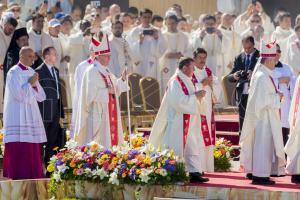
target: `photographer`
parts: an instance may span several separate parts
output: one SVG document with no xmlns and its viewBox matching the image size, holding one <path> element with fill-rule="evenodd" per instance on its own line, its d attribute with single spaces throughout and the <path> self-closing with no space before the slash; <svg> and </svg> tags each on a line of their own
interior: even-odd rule
<svg viewBox="0 0 300 200">
<path fill-rule="evenodd" d="M 200 48 L 204 48 L 207 52 L 207 64 L 211 69 L 214 75 L 215 74 L 219 79 L 222 77 L 224 69 L 220 66 L 222 66 L 222 54 L 224 43 L 222 32 L 218 29 L 217 28 L 216 19 L 214 16 L 210 15 L 206 15 L 203 19 L 203 28 L 198 30 L 196 33 L 195 41 L 194 39 L 193 44 L 194 49 Z"/>
<path fill-rule="evenodd" d="M 259 57 L 259 52 L 258 50 L 254 48 L 255 42 L 254 44 L 254 39 L 251 35 L 246 37 L 242 39 L 242 44 L 244 51 L 238 55 L 235 59 L 232 70 L 228 76 L 228 80 L 231 82 L 235 82 L 237 83 L 236 88 L 236 92 L 239 110 L 239 123 L 240 127 L 239 132 L 241 133 L 242 128 L 246 109 L 248 96 L 248 90 L 251 77 L 253 71 L 257 61 Z"/>
</svg>

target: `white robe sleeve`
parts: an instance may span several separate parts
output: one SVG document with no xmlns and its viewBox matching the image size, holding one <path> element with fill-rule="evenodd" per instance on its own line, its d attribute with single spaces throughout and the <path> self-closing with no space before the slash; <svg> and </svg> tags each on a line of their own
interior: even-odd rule
<svg viewBox="0 0 300 200">
<path fill-rule="evenodd" d="M 42 101 L 46 100 L 46 95 L 43 88 L 41 86 L 39 82 L 37 82 L 36 86 L 37 90 L 34 90 L 34 93 L 37 101 L 40 102 L 44 102 Z"/>
<path fill-rule="evenodd" d="M 168 89 L 169 90 L 167 93 L 167 100 L 168 102 L 177 112 L 187 114 L 198 114 L 197 103 L 198 100 L 197 99 L 195 95 L 195 94 L 186 95 L 182 90 L 181 86 L 180 85 L 177 81 L 174 81 L 170 86 Z"/>
<path fill-rule="evenodd" d="M 7 87 L 6 91 L 10 90 L 9 91 L 16 100 L 23 103 L 30 104 L 36 101 L 36 93 L 35 91 L 29 82 L 27 82 L 24 84 L 22 84 L 19 76 L 17 71 L 9 71 L 8 75 L 7 76 L 7 83 L 6 87 Z"/>
<path fill-rule="evenodd" d="M 113 83 L 114 83 L 117 93 L 117 96 L 120 96 L 122 93 L 127 91 L 128 89 L 129 91 L 129 87 L 126 82 L 127 81 L 123 81 L 121 77 L 117 79 L 114 75 L 111 75 Z"/>
</svg>

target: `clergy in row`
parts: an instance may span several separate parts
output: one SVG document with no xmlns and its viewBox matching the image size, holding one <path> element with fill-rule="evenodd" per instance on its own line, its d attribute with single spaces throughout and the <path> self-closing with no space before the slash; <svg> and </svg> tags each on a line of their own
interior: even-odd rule
<svg viewBox="0 0 300 200">
<path fill-rule="evenodd" d="M 93 45 L 95 45 L 95 59 L 92 65 L 88 67 L 84 73 L 78 101 L 78 114 L 76 118 L 74 134 L 75 132 L 75 141 L 77 141 L 79 145 L 85 145 L 92 141 L 96 142 L 107 148 L 123 143 L 124 139 L 121 121 L 121 117 L 118 98 L 122 92 L 128 91 L 128 84 L 125 82 L 126 74 L 125 70 L 122 74 L 121 78 L 117 79 L 110 71 L 108 68 L 111 54 L 107 33 L 99 32 L 93 37 Z"/>
<path fill-rule="evenodd" d="M 205 96 L 200 102 L 199 108 L 199 112 L 201 119 L 201 130 L 204 144 L 201 149 L 201 155 L 202 153 L 201 160 L 202 170 L 205 172 L 214 172 L 214 157 L 213 152 L 215 144 L 216 134 L 213 107 L 220 95 L 221 90 L 221 86 L 219 82 L 217 77 L 213 74 L 209 67 L 206 65 L 207 53 L 204 48 L 199 48 L 194 51 L 195 73 L 194 71 L 193 80 L 196 84 L 197 88 L 202 89 L 206 92 Z"/>
<path fill-rule="evenodd" d="M 38 105 L 38 102 L 43 102 L 46 98 L 45 92 L 39 83 L 39 76 L 28 66 L 32 65 L 35 55 L 33 50 L 28 47 L 23 47 L 20 51 L 20 61 L 8 71 L 7 78 L 4 101 L 4 136 L 3 141 L 5 148 L 3 164 L 3 176 L 12 179 L 25 179 L 44 178 L 43 167 L 41 156 L 41 144 L 47 141 L 44 127 Z"/>
<path fill-rule="evenodd" d="M 285 165 L 285 158 L 282 133 L 279 110 L 281 105 L 280 102 L 283 96 L 283 93 L 279 92 L 272 77 L 272 73 L 275 68 L 276 60 L 276 42 L 267 44 L 262 41 L 260 51 L 260 59 L 256 64 L 249 90 L 249 94 L 245 117 L 242 131 L 240 141 L 241 150 L 240 161 L 242 169 L 247 173 L 248 173 L 247 178 L 252 179 L 252 184 L 267 185 L 275 184 L 275 182 L 269 178 L 273 171 L 281 172 Z"/>
<path fill-rule="evenodd" d="M 170 80 L 159 110 L 155 120 L 150 134 L 149 143 L 153 144 L 156 147 L 166 147 L 174 150 L 175 154 L 185 161 L 186 168 L 191 177 L 190 182 L 207 182 L 209 179 L 201 177 L 203 172 L 201 160 L 201 148 L 204 144 L 200 126 L 201 122 L 200 114 L 198 109 L 199 103 L 205 95 L 205 90 L 196 90 L 196 85 L 192 79 L 194 71 L 194 62 L 192 58 L 186 58 L 184 57 L 180 59 L 178 68 Z"/>
</svg>

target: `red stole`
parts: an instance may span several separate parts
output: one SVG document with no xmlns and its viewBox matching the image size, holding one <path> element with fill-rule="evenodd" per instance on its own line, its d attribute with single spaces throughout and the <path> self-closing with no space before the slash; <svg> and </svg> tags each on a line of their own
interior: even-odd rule
<svg viewBox="0 0 300 200">
<path fill-rule="evenodd" d="M 211 134 L 210 136 L 208 125 L 208 123 L 205 115 L 200 115 L 201 119 L 201 130 L 203 138 L 203 139 L 205 146 L 215 145 L 215 126 L 214 113 L 212 110 L 211 117 Z M 206 72 L 208 77 L 213 75 L 210 69 L 206 67 L 205 66 L 205 70 Z M 192 80 L 194 83 L 198 83 L 198 81 L 195 75 L 193 74 Z"/>
<path fill-rule="evenodd" d="M 108 105 L 109 113 L 109 123 L 110 127 L 111 145 L 113 146 L 118 145 L 118 122 L 117 107 L 117 103 L 116 98 L 114 94 L 109 93 L 109 101 Z M 109 87 L 109 83 L 110 81 L 111 87 L 113 87 L 113 84 L 109 75 L 108 74 L 108 78 L 103 74 L 100 72 L 99 72 L 105 83 L 107 88 Z M 109 82 L 108 81 L 109 79 Z"/>
<path fill-rule="evenodd" d="M 184 149 L 186 144 L 189 128 L 190 120 L 190 114 L 183 114 L 183 141 Z M 186 88 L 185 84 L 177 74 L 176 78 L 180 84 L 185 95 L 189 95 L 189 93 L 187 87 Z"/>
<path fill-rule="evenodd" d="M 297 86 L 296 90 L 297 88 L 296 97 L 294 109 L 292 124 L 292 127 L 294 127 L 296 122 L 297 116 L 299 110 L 297 109 L 299 109 L 300 97 L 300 83 L 299 81 Z"/>
</svg>

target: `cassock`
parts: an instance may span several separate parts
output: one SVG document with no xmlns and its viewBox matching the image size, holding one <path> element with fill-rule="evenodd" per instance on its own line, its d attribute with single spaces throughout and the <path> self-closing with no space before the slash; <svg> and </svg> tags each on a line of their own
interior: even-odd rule
<svg viewBox="0 0 300 200">
<path fill-rule="evenodd" d="M 134 60 L 135 60 L 137 65 L 136 66 L 133 70 L 133 71 L 142 75 L 143 76 L 149 76 L 157 79 L 158 81 L 160 76 L 159 67 L 159 59 L 164 53 L 166 49 L 166 43 L 160 31 L 152 26 L 149 28 L 144 28 L 140 25 L 132 29 L 127 38 L 127 40 L 133 52 Z M 156 41 L 153 37 L 149 35 L 145 35 L 143 43 L 140 43 L 140 34 L 145 30 L 152 30 L 154 29 L 159 32 L 159 37 Z"/>
<path fill-rule="evenodd" d="M 299 75 L 300 71 L 300 40 L 298 39 L 295 40 L 289 43 L 288 49 L 287 52 L 287 62 L 293 69 L 294 74 L 297 76 Z"/>
<path fill-rule="evenodd" d="M 242 48 L 241 38 L 238 33 L 234 32 L 236 31 L 232 28 L 226 29 L 225 27 L 221 26 L 220 25 L 219 29 L 222 33 L 224 42 L 224 46 L 229 50 L 223 52 L 221 60 L 222 66 L 224 66 L 223 75 L 228 74 L 229 74 L 232 69 L 232 67 L 235 57 L 241 52 Z"/>
<path fill-rule="evenodd" d="M 201 127 L 204 144 L 201 150 L 201 162 L 203 171 L 210 172 L 214 172 L 214 158 L 213 151 L 215 143 L 216 135 L 214 116 L 213 108 L 213 104 L 216 103 L 221 91 L 220 84 L 217 78 L 212 73 L 210 69 L 206 66 L 202 69 L 198 69 L 200 68 L 195 67 L 194 77 L 194 82 L 196 82 L 197 87 L 206 91 L 205 97 L 201 100 L 199 108 L 199 112 L 201 117 Z M 212 76 L 213 76 L 213 89 L 209 86 L 203 86 L 201 82 L 205 79 Z"/>
<path fill-rule="evenodd" d="M 182 55 L 187 57 L 193 55 L 188 55 L 188 51 L 189 43 L 188 37 L 183 32 L 179 31 L 175 33 L 167 32 L 163 32 L 163 38 L 164 36 L 166 42 L 167 48 L 163 56 L 161 57 L 159 65 L 161 67 L 159 68 L 160 74 L 160 83 L 162 95 L 162 97 L 166 89 L 169 79 L 173 76 L 175 72 L 178 67 L 178 63 L 179 59 L 173 58 L 168 58 L 167 59 L 166 54 L 171 53 L 181 53 Z"/>
<path fill-rule="evenodd" d="M 277 89 L 272 77 L 272 71 L 262 64 L 258 63 L 255 68 L 249 90 L 249 94 L 244 123 L 241 135 L 240 142 L 241 149 L 240 160 L 241 165 L 246 173 L 253 173 L 254 176 L 259 177 L 269 177 L 271 173 L 271 169 L 274 168 L 281 169 L 285 164 L 285 155 L 283 149 L 283 142 L 279 111 L 280 107 L 280 98 L 277 93 Z M 275 151 L 275 162 L 273 166 L 273 157 Z"/>
<path fill-rule="evenodd" d="M 42 31 L 40 34 L 35 32 L 33 29 L 30 29 L 28 33 L 29 37 L 29 46 L 40 56 L 41 56 L 42 50 L 47 47 L 52 46 L 54 45 L 50 35 Z"/>
<path fill-rule="evenodd" d="M 75 126 L 75 141 L 77 141 L 79 145 L 85 145 L 94 140 L 106 148 L 123 143 L 123 134 L 119 104 L 118 98 L 120 94 L 128 89 L 126 82 L 121 79 L 116 79 L 114 75 L 109 71 L 107 67 L 102 66 L 99 62 L 95 60 L 92 66 L 88 68 L 83 77 L 78 106 L 78 113 Z M 115 95 L 109 93 L 108 87 L 114 87 Z"/>
<path fill-rule="evenodd" d="M 129 73 L 133 71 L 133 56 L 132 51 L 127 41 L 122 37 L 114 37 L 114 36 L 110 39 L 111 55 L 111 59 L 109 64 L 109 68 L 110 70 L 115 76 L 120 77 L 122 73 L 125 69 L 125 67 L 127 67 Z"/>
<path fill-rule="evenodd" d="M 191 78 L 187 76 L 177 69 L 175 73 L 171 78 L 169 82 L 168 87 L 164 96 L 159 110 L 151 130 L 149 141 L 152 144 L 156 147 L 166 147 L 174 150 L 175 154 L 181 158 L 184 158 L 188 173 L 189 172 L 202 172 L 201 159 L 201 148 L 204 144 L 200 126 L 201 121 L 198 109 L 199 103 L 195 95 L 196 88 Z"/>
<path fill-rule="evenodd" d="M 290 66 L 286 64 L 279 62 L 276 65 L 272 76 L 276 85 L 278 90 L 281 91 L 284 95 L 284 99 L 281 103 L 281 107 L 280 112 L 281 116 L 281 123 L 282 127 L 288 128 L 290 127 L 288 121 L 289 113 L 291 102 L 293 87 L 293 83 L 294 75 L 292 70 Z M 279 83 L 279 79 L 282 77 L 288 77 L 290 78 L 290 82 L 289 84 L 283 83 Z"/>
<path fill-rule="evenodd" d="M 5 144 L 4 163 L 4 171 L 3 173 L 4 177 L 15 179 L 25 179 L 42 178 L 43 174 L 41 154 L 40 150 L 41 148 L 40 144 L 46 142 L 46 135 L 43 123 L 37 102 L 41 102 L 45 100 L 46 96 L 42 87 L 37 81 L 34 89 L 28 81 L 28 79 L 34 74 L 34 70 L 20 63 L 19 63 L 10 69 L 7 75 L 7 81 L 4 102 L 4 136 L 3 143 Z"/>
<path fill-rule="evenodd" d="M 287 155 L 288 159 L 288 164 L 286 168 L 289 174 L 296 175 L 300 176 L 300 111 L 300 78 L 299 76 L 296 82 L 296 83 L 294 92 L 291 104 L 291 108 L 289 118 L 290 128 L 290 132 L 289 139 L 285 147 L 285 151 Z"/>
<path fill-rule="evenodd" d="M 224 43 L 223 39 L 221 39 L 215 34 L 206 34 L 203 39 L 204 40 L 201 40 L 200 35 L 200 29 L 197 34 L 196 32 L 194 43 L 194 49 L 200 48 L 200 47 L 204 48 L 207 52 L 207 64 L 215 75 L 220 79 L 221 79 L 223 74 L 224 74 L 224 66 L 221 66 L 222 62 L 222 57 L 224 46 L 223 48 Z"/>
<path fill-rule="evenodd" d="M 289 29 L 287 30 L 283 29 L 279 26 L 278 25 L 272 35 L 271 39 L 272 41 L 276 41 L 276 43 L 278 43 L 282 51 L 281 53 L 281 57 L 283 62 L 287 62 L 288 58 L 287 57 L 287 48 L 289 36 L 293 34 L 294 33 L 293 29 Z"/>
<path fill-rule="evenodd" d="M 86 60 L 85 60 L 79 64 L 76 68 L 74 78 L 75 81 L 73 82 L 75 83 L 74 88 L 72 106 L 72 111 L 71 126 L 70 130 L 71 138 L 75 137 L 74 136 L 74 131 L 76 120 L 76 119 L 78 112 L 78 102 L 80 95 L 80 91 L 82 83 L 83 77 L 83 76 L 88 68 L 90 66 L 93 64 L 93 60 L 90 58 Z"/>
</svg>

